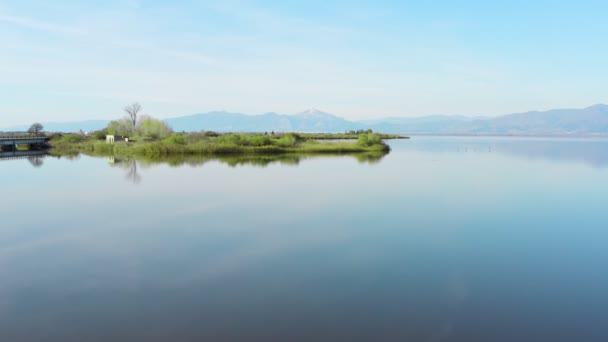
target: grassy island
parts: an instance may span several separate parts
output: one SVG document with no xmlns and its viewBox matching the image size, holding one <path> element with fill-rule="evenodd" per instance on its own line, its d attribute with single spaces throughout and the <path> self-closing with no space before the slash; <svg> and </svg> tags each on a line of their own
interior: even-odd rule
<svg viewBox="0 0 608 342">
<path fill-rule="evenodd" d="M 62 155 L 80 153 L 99 155 L 138 156 L 161 156 L 184 155 L 212 156 L 229 155 L 261 155 L 305 153 L 323 154 L 360 153 L 387 153 L 391 148 L 382 140 L 404 138 L 397 135 L 378 134 L 368 130 L 350 131 L 338 134 L 326 133 L 223 133 L 209 132 L 177 133 L 164 121 L 145 115 L 139 115 L 142 109 L 140 103 L 134 103 L 122 109 L 127 115 L 122 119 L 111 121 L 106 128 L 89 134 L 56 134 L 51 136 L 50 143 L 53 154 Z"/>
<path fill-rule="evenodd" d="M 209 155 L 254 154 L 309 153 L 342 153 L 387 152 L 391 149 L 383 141 L 383 136 L 375 133 L 345 134 L 330 134 L 332 141 L 324 141 L 314 134 L 299 134 L 295 133 L 275 134 L 270 133 L 250 134 L 219 134 L 212 132 L 202 132 L 200 133 L 173 133 L 162 139 L 151 137 L 134 137 L 125 142 L 106 143 L 104 134 L 85 135 L 81 134 L 57 134 L 51 137 L 50 143 L 53 153 L 62 154 L 79 152 L 100 155 L 124 155 L 139 156 L 162 155 Z M 352 139 L 356 137 L 356 140 L 344 141 L 337 141 L 344 139 Z"/>
</svg>

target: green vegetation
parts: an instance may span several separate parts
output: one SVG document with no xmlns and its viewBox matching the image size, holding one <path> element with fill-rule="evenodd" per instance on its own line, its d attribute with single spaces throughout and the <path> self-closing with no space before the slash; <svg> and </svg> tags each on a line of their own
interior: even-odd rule
<svg viewBox="0 0 608 342">
<path fill-rule="evenodd" d="M 360 134 L 357 139 L 357 143 L 358 145 L 367 147 L 376 145 L 382 143 L 381 137 L 373 133 L 363 133 L 365 134 Z"/>
<path fill-rule="evenodd" d="M 166 138 L 151 140 L 146 137 L 132 137 L 129 142 L 119 142 L 112 144 L 108 144 L 98 139 L 96 133 L 89 136 L 78 134 L 56 135 L 49 141 L 56 153 L 78 152 L 113 155 L 126 155 L 135 156 L 183 154 L 202 155 L 258 154 L 301 153 L 350 153 L 373 152 L 387 152 L 389 148 L 378 135 L 371 133 L 362 135 L 360 139 L 355 142 L 325 142 L 303 137 L 302 135 L 292 133 L 271 135 L 265 134 L 224 134 L 218 135 L 206 133 L 173 133 Z"/>
<path fill-rule="evenodd" d="M 132 124 L 125 118 L 123 118 L 123 119 L 111 121 L 106 129 L 107 133 L 111 135 L 129 136 L 133 134 L 134 130 Z"/>
<path fill-rule="evenodd" d="M 123 109 L 127 115 L 122 119 L 111 121 L 107 128 L 88 135 L 80 134 L 57 134 L 51 137 L 50 143 L 56 154 L 67 154 L 82 153 L 99 155 L 142 156 L 195 155 L 207 156 L 216 155 L 239 155 L 254 154 L 263 155 L 301 153 L 358 153 L 377 152 L 386 153 L 391 149 L 382 140 L 401 138 L 396 135 L 385 135 L 374 133 L 370 130 L 353 131 L 339 134 L 306 134 L 288 133 L 278 134 L 272 133 L 246 134 L 219 134 L 214 132 L 176 133 L 163 121 L 144 115 L 137 114 L 142 110 L 141 104 L 135 103 Z M 109 144 L 105 142 L 106 135 L 111 135 L 128 137 L 128 143 L 117 138 L 115 143 Z M 345 140 L 348 139 L 357 141 L 322 141 L 325 140 Z"/>
<path fill-rule="evenodd" d="M 83 142 L 85 140 L 85 136 L 80 134 L 68 134 L 60 137 L 60 142 L 65 143 L 71 144 Z"/>
<path fill-rule="evenodd" d="M 108 131 L 107 127 L 106 129 L 101 130 L 93 132 L 93 137 L 98 140 L 105 140 L 107 135 L 109 134 Z"/>
<path fill-rule="evenodd" d="M 153 118 L 149 116 L 141 116 L 134 127 L 132 122 L 127 118 L 111 121 L 103 132 L 109 134 L 114 135 L 134 137 L 139 137 L 151 139 L 160 139 L 165 138 L 171 134 L 172 130 L 164 121 Z M 101 134 L 99 132 L 98 138 Z M 97 135 L 97 132 L 93 133 Z M 105 139 L 105 133 L 103 138 Z"/>
<path fill-rule="evenodd" d="M 140 118 L 137 124 L 136 129 L 137 135 L 150 139 L 161 139 L 167 137 L 172 133 L 172 129 L 164 121 L 152 118 L 153 117 L 145 116 Z"/>
</svg>

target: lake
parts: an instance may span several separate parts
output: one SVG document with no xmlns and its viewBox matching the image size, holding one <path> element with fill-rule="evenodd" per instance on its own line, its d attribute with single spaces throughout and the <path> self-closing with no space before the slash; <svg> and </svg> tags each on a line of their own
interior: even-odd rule
<svg viewBox="0 0 608 342">
<path fill-rule="evenodd" d="M 608 139 L 507 138 L 489 137 L 414 137 L 410 140 L 389 141 L 393 151 L 380 157 L 331 156 L 208 159 L 162 162 L 122 160 L 115 158 L 35 158 L 0 161 L 2 200 L 0 209 L 0 341 L 400 341 L 608 341 Z"/>
</svg>

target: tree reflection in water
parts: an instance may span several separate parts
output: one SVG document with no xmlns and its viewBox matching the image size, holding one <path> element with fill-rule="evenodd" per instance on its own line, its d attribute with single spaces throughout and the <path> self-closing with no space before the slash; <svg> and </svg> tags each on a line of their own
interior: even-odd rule
<svg viewBox="0 0 608 342">
<path fill-rule="evenodd" d="M 116 166 L 122 168 L 126 170 L 125 178 L 129 181 L 134 184 L 139 184 L 142 180 L 141 176 L 138 172 L 138 161 L 134 159 L 123 158 L 112 156 L 108 157 L 108 161 L 111 166 Z"/>
<path fill-rule="evenodd" d="M 38 168 L 42 166 L 43 166 L 44 162 L 45 155 L 34 155 L 26 157 L 28 160 L 33 167 Z"/>
<path fill-rule="evenodd" d="M 38 168 L 42 167 L 44 163 L 44 158 L 48 156 L 47 150 L 27 150 L 23 151 L 17 150 L 13 150 L 11 151 L 0 151 L 0 161 L 21 160 L 26 159 L 33 167 Z"/>
<path fill-rule="evenodd" d="M 108 156 L 108 161 L 111 166 L 121 168 L 126 170 L 126 179 L 135 184 L 139 184 L 142 179 L 139 171 L 143 167 L 158 165 L 168 165 L 172 167 L 190 166 L 195 167 L 200 167 L 210 162 L 218 162 L 233 167 L 245 166 L 266 167 L 272 164 L 279 164 L 289 166 L 297 166 L 304 160 L 320 158 L 355 158 L 359 163 L 366 164 L 375 164 L 380 162 L 387 153 L 383 152 L 368 153 L 338 154 L 287 154 L 265 155 L 236 155 L 214 156 L 188 155 L 159 155 L 135 157 Z"/>
</svg>

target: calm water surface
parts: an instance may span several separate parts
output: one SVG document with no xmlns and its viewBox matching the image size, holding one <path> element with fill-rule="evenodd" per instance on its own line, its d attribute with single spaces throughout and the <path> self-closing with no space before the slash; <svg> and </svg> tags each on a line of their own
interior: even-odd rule
<svg viewBox="0 0 608 342">
<path fill-rule="evenodd" d="M 368 341 L 608 341 L 608 140 L 586 139 L 416 137 L 408 141 L 391 141 L 392 152 L 383 158 L 321 157 L 258 161 L 214 160 L 185 164 L 136 162 L 87 157 L 0 161 L 0 341 L 268 341 L 273 340 Z"/>
</svg>

